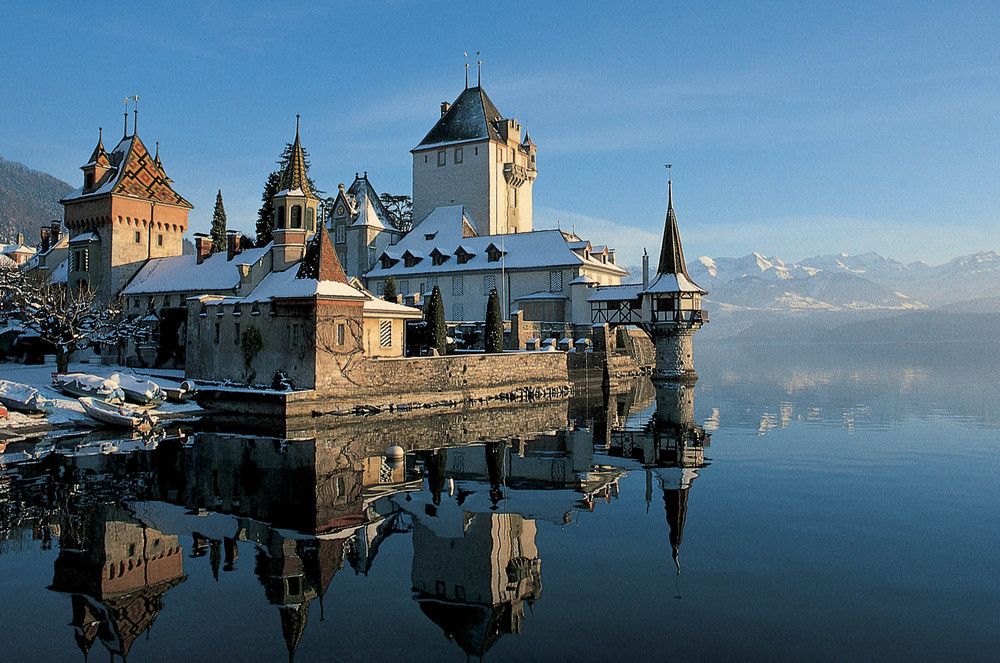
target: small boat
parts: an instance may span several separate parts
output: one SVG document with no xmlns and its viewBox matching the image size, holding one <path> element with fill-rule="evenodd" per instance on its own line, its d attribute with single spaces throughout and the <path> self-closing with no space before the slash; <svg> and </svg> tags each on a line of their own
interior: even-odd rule
<svg viewBox="0 0 1000 663">
<path fill-rule="evenodd" d="M 117 382 L 119 387 L 123 392 L 126 400 L 142 405 L 158 405 L 166 399 L 167 394 L 157 383 L 131 375 L 116 373 L 108 378 Z"/>
<path fill-rule="evenodd" d="M 124 393 L 119 386 L 117 380 L 81 373 L 53 373 L 52 378 L 54 386 L 64 393 L 78 397 L 95 397 L 113 404 L 121 404 L 125 401 Z"/>
<path fill-rule="evenodd" d="M 130 428 L 152 427 L 156 422 L 156 418 L 145 410 L 99 400 L 92 397 L 80 397 L 79 401 L 88 415 L 97 420 L 108 424 Z"/>
<path fill-rule="evenodd" d="M 49 412 L 54 407 L 54 402 L 41 396 L 37 389 L 28 385 L 4 380 L 0 380 L 0 404 L 7 409 L 16 411 L 31 415 L 43 415 Z"/>
</svg>

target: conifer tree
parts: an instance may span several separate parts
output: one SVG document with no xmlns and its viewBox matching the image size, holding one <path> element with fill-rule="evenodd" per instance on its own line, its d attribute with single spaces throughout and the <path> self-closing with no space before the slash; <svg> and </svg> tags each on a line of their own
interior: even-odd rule
<svg viewBox="0 0 1000 663">
<path fill-rule="evenodd" d="M 395 280 L 393 276 L 389 276 L 384 285 L 383 297 L 386 301 L 395 302 L 397 295 L 397 289 Z"/>
<path fill-rule="evenodd" d="M 439 287 L 435 285 L 431 295 L 427 302 L 424 321 L 426 322 L 429 328 L 430 344 L 431 348 L 436 348 L 440 355 L 445 355 L 447 350 L 447 330 L 445 322 L 445 315 L 443 303 Z"/>
<path fill-rule="evenodd" d="M 211 229 L 212 247 L 211 251 L 214 253 L 227 250 L 227 221 L 220 189 L 217 195 L 213 216 Z"/>
<path fill-rule="evenodd" d="M 484 341 L 484 348 L 486 353 L 496 353 L 503 352 L 504 338 L 504 332 L 503 319 L 498 294 L 495 286 L 491 291 L 487 302 L 485 328 Z"/>
<path fill-rule="evenodd" d="M 278 192 L 281 174 L 278 170 L 269 174 L 262 195 L 262 205 L 259 210 L 256 228 L 256 247 L 262 247 L 268 244 L 272 239 L 273 221 L 275 212 L 273 202 L 274 195 Z"/>
</svg>

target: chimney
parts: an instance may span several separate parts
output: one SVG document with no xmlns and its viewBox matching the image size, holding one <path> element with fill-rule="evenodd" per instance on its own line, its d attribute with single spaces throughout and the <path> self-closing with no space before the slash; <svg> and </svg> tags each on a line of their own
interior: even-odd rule
<svg viewBox="0 0 1000 663">
<path fill-rule="evenodd" d="M 240 236 L 236 230 L 229 230 L 227 233 L 227 260 L 231 261 L 235 256 L 241 252 L 240 241 Z"/>
<path fill-rule="evenodd" d="M 642 258 L 642 283 L 643 291 L 647 289 L 649 285 L 649 257 L 645 249 Z"/>
<path fill-rule="evenodd" d="M 441 102 L 441 115 L 442 117 L 449 111 L 450 107 L 450 103 L 446 101 L 442 101 L 444 102 Z"/>
<path fill-rule="evenodd" d="M 50 225 L 51 226 L 50 237 L 50 245 L 53 246 L 58 242 L 61 237 L 61 226 L 59 221 L 53 220 Z"/>
<path fill-rule="evenodd" d="M 43 254 L 49 250 L 50 244 L 50 229 L 43 226 L 40 230 L 40 247 L 39 252 Z"/>
<path fill-rule="evenodd" d="M 211 254 L 212 244 L 212 239 L 204 234 L 199 234 L 195 236 L 195 244 L 197 260 L 198 265 L 202 264 Z"/>
<path fill-rule="evenodd" d="M 24 244 L 24 237 L 23 233 L 17 233 L 16 240 L 17 245 L 19 245 L 19 246 Z"/>
</svg>

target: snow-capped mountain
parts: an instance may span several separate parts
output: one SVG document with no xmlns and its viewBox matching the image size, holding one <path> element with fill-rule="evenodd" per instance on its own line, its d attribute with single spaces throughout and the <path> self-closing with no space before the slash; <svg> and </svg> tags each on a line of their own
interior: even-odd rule
<svg viewBox="0 0 1000 663">
<path fill-rule="evenodd" d="M 793 263 L 755 253 L 737 258 L 718 258 L 702 257 L 688 264 L 689 273 L 695 282 L 710 292 L 703 302 L 714 323 L 711 335 L 736 335 L 749 328 L 772 328 L 782 320 L 821 325 L 830 328 L 850 320 L 876 318 L 943 307 L 974 310 L 1000 308 L 1000 252 L 989 251 L 956 258 L 942 265 L 932 266 L 922 262 L 906 264 L 872 253 L 855 256 L 844 254 L 821 255 Z"/>
</svg>

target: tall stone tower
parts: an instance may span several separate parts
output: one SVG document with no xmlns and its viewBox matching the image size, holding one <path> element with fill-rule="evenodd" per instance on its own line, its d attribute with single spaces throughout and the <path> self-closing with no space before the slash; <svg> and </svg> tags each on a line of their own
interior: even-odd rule
<svg viewBox="0 0 1000 663">
<path fill-rule="evenodd" d="M 536 147 L 516 119 L 504 119 L 480 85 L 465 89 L 452 104 L 441 103 L 441 118 L 413 150 L 413 219 L 417 225 L 437 206 L 464 205 L 479 235 L 491 235 L 532 231 L 532 186 L 537 175 Z"/>
<path fill-rule="evenodd" d="M 182 255 L 182 237 L 188 226 L 188 213 L 194 207 L 171 188 L 172 181 L 165 173 L 157 151 L 151 156 L 135 131 L 127 135 L 127 113 L 123 137 L 110 152 L 105 150 L 101 134 L 88 162 L 82 166 L 84 185 L 59 201 L 64 207 L 64 221 L 69 233 L 69 261 L 68 284 L 70 288 L 92 287 L 98 298 L 106 302 L 117 295 L 148 259 Z"/>
<path fill-rule="evenodd" d="M 299 136 L 299 116 L 296 115 L 296 133 L 288 163 L 282 174 L 278 190 L 273 199 L 274 212 L 273 231 L 273 254 L 275 271 L 283 271 L 289 266 L 301 260 L 304 254 L 306 236 L 315 232 L 319 199 L 311 188 L 306 172 L 305 159 Z"/>
<path fill-rule="evenodd" d="M 696 379 L 693 361 L 692 335 L 707 321 L 707 315 L 701 308 L 701 296 L 709 294 L 693 282 L 687 271 L 672 200 L 672 181 L 668 181 L 668 204 L 657 273 L 643 293 L 643 327 L 651 336 L 655 345 L 655 366 L 652 378 L 656 381 Z"/>
</svg>

